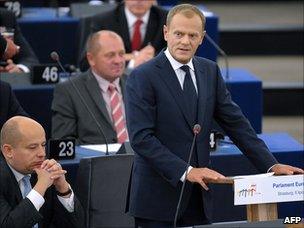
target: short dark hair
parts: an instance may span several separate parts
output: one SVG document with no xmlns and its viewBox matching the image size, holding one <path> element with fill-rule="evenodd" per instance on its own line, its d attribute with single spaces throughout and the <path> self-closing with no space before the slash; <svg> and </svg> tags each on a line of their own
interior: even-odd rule
<svg viewBox="0 0 304 228">
<path fill-rule="evenodd" d="M 195 15 L 199 16 L 202 22 L 203 29 L 204 31 L 206 20 L 204 15 L 196 6 L 189 4 L 181 4 L 173 7 L 169 12 L 167 16 L 166 23 L 167 26 L 169 26 L 172 20 L 172 19 L 175 15 L 180 13 L 189 18 L 193 17 Z"/>
</svg>

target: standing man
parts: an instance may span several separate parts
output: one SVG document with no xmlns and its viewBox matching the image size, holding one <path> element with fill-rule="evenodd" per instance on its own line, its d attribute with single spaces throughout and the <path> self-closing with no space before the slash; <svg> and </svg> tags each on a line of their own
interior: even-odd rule
<svg viewBox="0 0 304 228">
<path fill-rule="evenodd" d="M 250 161 L 262 172 L 266 172 L 270 170 L 276 174 L 284 174 L 303 173 L 302 169 L 280 164 L 276 160 L 263 142 L 257 136 L 238 106 L 232 101 L 216 63 L 194 55 L 204 36 L 205 16 L 194 6 L 187 3 L 173 7 L 169 12 L 164 30 L 164 35 L 168 48 L 153 59 L 135 69 L 129 77 L 126 86 L 126 110 L 128 127 L 131 144 L 135 152 L 130 194 L 129 213 L 135 217 L 137 227 L 172 227 L 183 180 L 187 181 L 177 223 L 178 226 L 188 226 L 211 223 L 212 202 L 211 193 L 208 188 L 208 181 L 225 177 L 210 168 L 209 136 L 213 117 L 220 125 Z M 193 137 L 193 128 L 196 123 L 203 127 L 197 138 L 191 163 L 191 167 L 187 168 L 187 162 Z"/>
<path fill-rule="evenodd" d="M 84 227 L 84 212 L 82 207 L 65 178 L 66 171 L 61 168 L 60 164 L 53 160 L 45 159 L 46 154 L 45 150 L 46 142 L 44 130 L 40 124 L 33 120 L 27 117 L 16 116 L 11 118 L 6 122 L 1 130 L 1 142 L 0 167 L 0 227 L 21 228 L 40 227 L 44 228 L 51 227 L 64 227 L 69 228 Z"/>
<path fill-rule="evenodd" d="M 131 70 L 135 67 L 149 60 L 154 57 L 155 53 L 159 53 L 166 45 L 165 41 L 162 34 L 162 28 L 165 23 L 167 11 L 155 6 L 156 0 L 125 0 L 114 9 L 108 12 L 98 14 L 92 18 L 91 32 L 95 32 L 101 30 L 110 30 L 116 32 L 122 37 L 126 51 L 125 57 L 128 62 L 127 68 Z"/>
<path fill-rule="evenodd" d="M 76 88 L 76 90 L 71 81 L 64 82 L 59 84 L 55 87 L 52 108 L 53 113 L 52 120 L 52 137 L 57 138 L 72 137 L 76 138 L 77 144 L 105 144 L 105 136 L 108 143 L 125 142 L 128 138 L 125 123 L 125 115 L 123 99 L 124 85 L 123 73 L 125 68 L 125 62 L 124 57 L 125 51 L 122 39 L 119 35 L 114 32 L 105 30 L 92 34 L 87 43 L 87 57 L 90 67 L 88 71 L 72 79 Z M 104 137 L 99 130 L 96 122 L 98 122 L 104 133 Z M 96 120 L 89 114 L 90 110 L 96 118 Z M 86 104 L 83 103 L 81 95 Z"/>
</svg>

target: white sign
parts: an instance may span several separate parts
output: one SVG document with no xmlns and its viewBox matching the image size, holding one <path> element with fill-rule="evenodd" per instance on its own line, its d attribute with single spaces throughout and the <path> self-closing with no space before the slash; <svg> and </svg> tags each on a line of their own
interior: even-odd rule
<svg viewBox="0 0 304 228">
<path fill-rule="evenodd" d="M 262 177 L 252 178 L 234 179 L 234 205 L 260 204 L 263 203 L 285 202 L 300 201 L 304 201 L 304 175 L 291 175 L 287 176 L 278 176 Z"/>
</svg>

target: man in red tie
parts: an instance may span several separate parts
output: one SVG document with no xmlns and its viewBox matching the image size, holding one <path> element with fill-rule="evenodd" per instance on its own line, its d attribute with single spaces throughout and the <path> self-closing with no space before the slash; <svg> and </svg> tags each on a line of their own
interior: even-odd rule
<svg viewBox="0 0 304 228">
<path fill-rule="evenodd" d="M 124 58 L 125 50 L 122 38 L 116 33 L 108 30 L 104 30 L 93 34 L 89 37 L 87 44 L 87 57 L 90 67 L 90 69 L 79 76 L 72 79 L 77 88 L 76 90 L 70 81 L 56 85 L 54 92 L 54 97 L 52 107 L 53 114 L 52 121 L 52 138 L 75 137 L 78 144 L 102 144 L 106 142 L 105 137 L 108 143 L 124 143 L 128 138 L 125 120 L 125 114 L 123 97 L 124 87 L 124 79 L 125 62 Z M 105 134 L 101 134 L 97 126 L 97 121 Z M 87 104 L 83 105 L 79 92 Z M 88 113 L 92 112 L 96 118 L 96 120 Z"/>
<path fill-rule="evenodd" d="M 126 51 L 125 59 L 128 63 L 126 69 L 130 70 L 147 61 L 154 57 L 154 55 L 159 53 L 166 45 L 162 32 L 162 29 L 165 23 L 167 11 L 156 6 L 156 0 L 125 0 L 114 9 L 107 12 L 98 14 L 92 18 L 91 32 L 95 32 L 103 29 L 114 31 L 120 35 L 123 39 Z M 81 67 L 85 69 L 84 63 L 82 60 Z"/>
</svg>

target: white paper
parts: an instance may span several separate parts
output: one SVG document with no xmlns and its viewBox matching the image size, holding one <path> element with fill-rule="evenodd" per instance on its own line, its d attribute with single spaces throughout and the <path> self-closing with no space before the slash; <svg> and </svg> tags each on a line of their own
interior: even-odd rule
<svg viewBox="0 0 304 228">
<path fill-rule="evenodd" d="M 93 150 L 98 151 L 104 153 L 106 153 L 106 144 L 95 144 L 93 145 L 84 145 L 80 146 L 80 147 Z M 111 152 L 117 152 L 121 146 L 121 144 L 117 143 L 113 144 L 108 144 L 108 151 Z"/>
<path fill-rule="evenodd" d="M 269 177 L 274 175 L 274 172 L 268 172 L 270 173 L 265 173 L 253 175 L 244 175 L 236 176 L 228 177 L 235 180 L 236 179 L 242 179 L 249 178 L 247 179 L 254 178 L 258 178 Z"/>
</svg>

